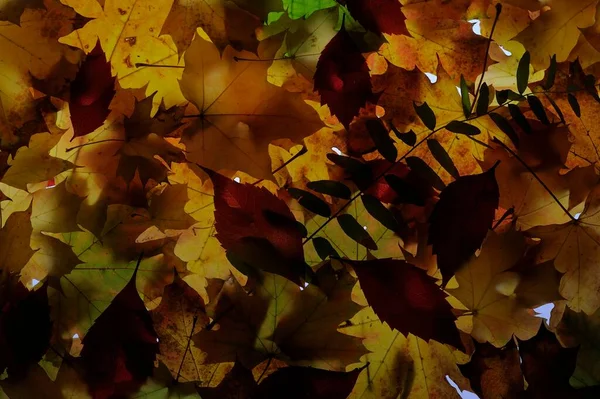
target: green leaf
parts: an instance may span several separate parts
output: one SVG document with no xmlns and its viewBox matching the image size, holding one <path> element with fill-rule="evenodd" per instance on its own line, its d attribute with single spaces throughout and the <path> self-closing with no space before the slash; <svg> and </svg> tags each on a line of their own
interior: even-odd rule
<svg viewBox="0 0 600 399">
<path fill-rule="evenodd" d="M 329 180 L 320 180 L 318 181 L 314 181 L 307 183 L 307 187 L 314 191 L 324 194 L 339 198 L 347 199 L 351 199 L 351 192 L 349 188 L 341 182 Z"/>
<path fill-rule="evenodd" d="M 551 124 L 547 117 L 544 107 L 540 100 L 534 95 L 529 95 L 531 96 L 527 96 L 527 100 L 530 107 L 540 122 L 546 125 Z"/>
<path fill-rule="evenodd" d="M 468 135 L 477 135 L 481 133 L 480 129 L 475 126 L 466 123 L 461 121 L 452 121 L 446 125 L 446 129 L 450 131 L 450 132 Z"/>
<path fill-rule="evenodd" d="M 348 214 L 344 214 L 337 217 L 337 220 L 341 228 L 347 236 L 351 238 L 358 243 L 362 245 L 368 249 L 374 250 L 378 249 L 377 245 L 369 234 L 357 221 L 352 215 Z"/>
<path fill-rule="evenodd" d="M 481 116 L 486 114 L 488 109 L 489 103 L 489 88 L 486 83 L 483 83 L 480 89 L 476 108 L 476 112 L 477 116 Z"/>
<path fill-rule="evenodd" d="M 581 111 L 580 106 L 575 96 L 571 93 L 569 93 L 568 96 L 568 102 L 576 116 L 579 118 L 581 117 Z"/>
<path fill-rule="evenodd" d="M 551 89 L 554 84 L 557 67 L 556 56 L 557 55 L 553 55 L 551 58 L 550 65 L 546 72 L 546 77 L 547 75 L 546 81 L 543 86 L 544 89 L 547 90 Z"/>
<path fill-rule="evenodd" d="M 291 19 L 297 19 L 305 17 L 308 17 L 315 12 L 320 10 L 330 8 L 338 5 L 335 0 L 282 0 L 284 9 L 288 12 L 288 14 Z"/>
<path fill-rule="evenodd" d="M 447 152 L 439 142 L 435 139 L 428 139 L 427 144 L 430 151 L 434 157 L 438 162 L 454 179 L 459 179 L 460 175 L 454 163 L 451 158 Z"/>
<path fill-rule="evenodd" d="M 425 201 L 415 188 L 411 184 L 397 176 L 392 174 L 389 174 L 384 176 L 385 179 L 388 184 L 396 193 L 398 197 L 398 202 L 412 204 L 420 206 L 425 206 Z"/>
<path fill-rule="evenodd" d="M 323 260 L 329 257 L 334 257 L 336 258 L 340 256 L 333 247 L 328 240 L 322 237 L 316 237 L 312 239 L 313 245 L 319 257 Z"/>
<path fill-rule="evenodd" d="M 509 113 L 513 119 L 519 126 L 522 130 L 528 134 L 531 134 L 532 129 L 529 123 L 524 115 L 520 109 L 520 107 L 514 104 L 508 104 Z"/>
<path fill-rule="evenodd" d="M 523 94 L 527 88 L 528 84 L 529 77 L 530 59 L 530 55 L 527 50 L 523 55 L 519 62 L 516 75 L 517 81 L 517 85 L 519 93 Z"/>
<path fill-rule="evenodd" d="M 463 75 L 461 75 L 460 85 L 462 105 L 464 114 L 467 119 L 470 116 L 471 112 L 471 107 L 468 88 L 465 80 Z"/>
<path fill-rule="evenodd" d="M 401 133 L 392 123 L 393 122 L 389 121 L 390 126 L 395 135 L 403 142 L 411 147 L 415 145 L 417 137 L 413 130 L 409 130 L 411 131 L 405 133 Z"/>
<path fill-rule="evenodd" d="M 367 194 L 361 195 L 361 198 L 364 206 L 368 213 L 374 218 L 387 228 L 393 231 L 397 231 L 399 229 L 399 225 L 397 221 L 390 210 L 384 205 L 376 198 Z"/>
<path fill-rule="evenodd" d="M 435 130 L 436 124 L 436 118 L 434 113 L 426 102 L 418 106 L 414 101 L 413 103 L 414 109 L 421 120 L 427 128 L 431 130 Z"/>
<path fill-rule="evenodd" d="M 328 217 L 331 215 L 331 211 L 327 203 L 313 194 L 307 191 L 301 189 L 295 188 L 288 188 L 288 191 L 292 197 L 296 199 L 301 205 L 310 211 L 316 214 L 320 215 L 324 217 Z"/>
<path fill-rule="evenodd" d="M 433 187 L 440 191 L 441 191 L 446 187 L 444 183 L 441 179 L 421 158 L 415 157 L 406 157 L 406 162 L 410 169 L 415 172 L 418 176 L 426 181 Z"/>
<path fill-rule="evenodd" d="M 509 121 L 501 115 L 493 112 L 488 115 L 498 127 L 503 132 L 511 139 L 517 148 L 519 145 L 519 140 L 518 136 L 511 125 Z"/>
<path fill-rule="evenodd" d="M 366 122 L 366 127 L 378 151 L 384 158 L 390 162 L 395 162 L 398 154 L 393 140 L 389 137 L 389 133 L 383 123 L 380 119 L 371 119 Z"/>
</svg>

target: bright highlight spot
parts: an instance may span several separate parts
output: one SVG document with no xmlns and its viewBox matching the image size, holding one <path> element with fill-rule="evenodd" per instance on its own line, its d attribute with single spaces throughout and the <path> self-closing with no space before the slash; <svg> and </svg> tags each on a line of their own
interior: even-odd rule
<svg viewBox="0 0 600 399">
<path fill-rule="evenodd" d="M 34 287 L 35 287 L 40 281 L 36 279 L 32 279 L 31 283 L 33 288 Z"/>
<path fill-rule="evenodd" d="M 331 150 L 335 152 L 338 155 L 343 155 L 342 151 L 340 150 L 336 147 L 332 147 Z"/>
<path fill-rule="evenodd" d="M 367 226 L 366 225 L 362 227 L 364 228 L 362 229 L 367 230 Z"/>
<path fill-rule="evenodd" d="M 455 382 L 447 375 L 446 374 L 446 379 L 449 384 L 450 385 L 455 389 L 462 399 L 480 399 L 479 396 L 472 392 L 464 390 L 461 390 Z"/>
<path fill-rule="evenodd" d="M 438 78 L 435 74 L 427 72 L 425 72 L 425 74 L 430 81 L 432 83 L 436 83 L 438 79 Z"/>
<path fill-rule="evenodd" d="M 461 87 L 455 86 L 457 91 L 460 97 L 462 94 L 462 92 L 460 88 Z"/>
<path fill-rule="evenodd" d="M 74 339 L 79 339 L 79 335 L 76 333 L 71 337 Z"/>
<path fill-rule="evenodd" d="M 581 215 L 581 213 L 577 213 L 574 215 L 574 219 L 579 219 L 579 218 Z"/>
<path fill-rule="evenodd" d="M 240 183 L 241 180 L 239 176 L 238 178 L 237 176 L 233 178 L 234 181 L 238 183 Z"/>
<path fill-rule="evenodd" d="M 478 19 L 471 19 L 473 20 L 468 20 L 469 23 L 473 24 L 472 28 L 473 32 L 477 35 L 481 35 L 481 21 Z"/>
<path fill-rule="evenodd" d="M 536 313 L 536 315 L 534 316 L 544 319 L 548 324 L 551 316 L 551 312 L 555 306 L 554 303 L 548 303 L 533 309 Z"/>
<path fill-rule="evenodd" d="M 509 51 L 504 48 L 503 46 L 499 45 L 500 49 L 504 52 L 505 55 L 510 56 L 512 55 L 512 52 Z"/>
<path fill-rule="evenodd" d="M 304 287 L 300 286 L 299 287 L 299 288 L 302 292 L 304 289 L 305 288 L 309 286 L 309 284 L 310 283 L 306 282 L 304 283 Z"/>
</svg>

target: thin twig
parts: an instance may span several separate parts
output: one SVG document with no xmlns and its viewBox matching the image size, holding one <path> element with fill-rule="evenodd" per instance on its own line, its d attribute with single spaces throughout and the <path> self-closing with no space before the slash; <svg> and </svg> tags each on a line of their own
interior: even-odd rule
<svg viewBox="0 0 600 399">
<path fill-rule="evenodd" d="M 302 149 L 291 158 L 280 166 L 274 170 L 272 172 L 273 175 L 281 170 L 287 166 L 295 160 L 306 153 L 307 153 L 307 148 L 303 145 Z M 258 184 L 265 180 L 263 179 L 262 178 L 251 184 L 253 185 L 253 186 Z"/>
<path fill-rule="evenodd" d="M 473 105 L 475 105 L 483 82 L 487 67 L 487 64 L 493 36 L 502 8 L 502 4 L 498 3 L 496 5 L 496 15 L 491 29 L 487 47 L 484 59 L 482 75 L 477 88 L 474 95 Z"/>
<path fill-rule="evenodd" d="M 181 374 L 181 372 L 184 362 L 185 359 L 190 347 L 190 343 L 192 338 L 198 318 L 198 315 L 194 315 L 191 331 L 189 336 L 188 339 L 185 351 L 182 357 L 182 359 L 174 382 L 178 382 Z"/>
<path fill-rule="evenodd" d="M 272 356 L 269 356 L 267 363 L 261 374 L 257 380 L 257 384 L 259 384 L 264 375 L 269 367 L 273 358 Z"/>
<path fill-rule="evenodd" d="M 512 207 L 505 211 L 505 212 L 502 216 L 494 225 L 491 230 L 495 230 L 507 217 L 513 214 L 514 214 L 514 207 Z"/>
<path fill-rule="evenodd" d="M 534 177 L 551 196 L 564 212 L 569 216 L 572 221 L 578 221 L 574 217 L 565 207 L 548 187 L 530 167 L 511 149 L 505 144 L 501 141 L 495 137 L 492 140 L 500 145 L 520 162 Z"/>
</svg>

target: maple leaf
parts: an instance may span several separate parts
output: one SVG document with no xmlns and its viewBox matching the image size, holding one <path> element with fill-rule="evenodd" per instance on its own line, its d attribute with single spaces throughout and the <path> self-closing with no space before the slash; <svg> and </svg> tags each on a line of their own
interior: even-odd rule
<svg viewBox="0 0 600 399">
<path fill-rule="evenodd" d="M 82 341 L 83 346 L 80 357 L 81 366 L 91 394 L 98 398 L 106 398 L 137 390 L 152 373 L 155 358 L 159 350 L 158 337 L 154 329 L 151 317 L 140 298 L 136 288 L 136 271 L 129 282 L 100 316 L 96 320 L 85 336 Z M 116 324 L 119 328 L 115 329 Z"/>
<path fill-rule="evenodd" d="M 76 222 L 76 217 L 83 199 L 67 191 L 65 183 L 63 182 L 54 187 L 43 190 L 36 191 L 33 196 L 31 219 L 32 228 L 39 231 L 57 233 L 75 231 L 80 230 Z"/>
<path fill-rule="evenodd" d="M 160 33 L 172 36 L 180 54 L 189 47 L 198 27 L 202 28 L 217 47 L 222 50 L 229 44 L 238 51 L 244 50 L 256 51 L 258 44 L 254 31 L 261 25 L 260 21 L 256 16 L 241 8 L 234 1 L 214 0 L 175 0 Z"/>
<path fill-rule="evenodd" d="M 405 335 L 411 333 L 425 340 L 434 339 L 439 342 L 450 344 L 458 348 L 463 348 L 455 323 L 456 318 L 449 303 L 445 299 L 446 295 L 437 285 L 435 279 L 427 275 L 426 272 L 403 261 L 396 261 L 389 259 L 379 259 L 370 261 L 354 262 L 350 263 L 357 274 L 362 289 L 369 303 L 382 320 Z"/>
<path fill-rule="evenodd" d="M 30 240 L 32 232 L 31 219 L 31 210 L 25 212 L 18 212 L 9 216 L 5 224 L 0 230 L 0 266 L 1 270 L 15 273 L 20 271 L 29 260 L 34 253 L 30 245 Z"/>
<path fill-rule="evenodd" d="M 458 288 L 448 290 L 450 294 L 459 300 L 473 314 L 459 319 L 458 327 L 467 329 L 478 342 L 489 342 L 495 346 L 503 346 L 510 340 L 513 334 L 522 339 L 529 339 L 535 335 L 542 319 L 535 317 L 528 307 L 521 304 L 515 294 L 521 284 L 527 284 L 525 279 L 517 273 L 510 270 L 521 258 L 526 248 L 525 237 L 521 233 L 511 230 L 505 233 L 500 234 L 490 231 L 478 256 L 473 256 L 455 275 L 458 284 Z M 541 302 L 546 298 L 541 298 L 539 305 L 547 302 Z"/>
<path fill-rule="evenodd" d="M 20 1 L 8 0 L 2 7 L 0 11 L 0 20 L 9 21 L 16 25 L 20 25 L 20 18 L 26 8 L 33 9 L 44 9 L 44 2 L 41 0 L 32 0 Z"/>
<path fill-rule="evenodd" d="M 199 116 L 184 132 L 182 140 L 186 147 L 188 160 L 216 171 L 223 169 L 240 170 L 258 178 L 272 178 L 267 148 L 269 143 L 275 139 L 286 138 L 298 141 L 318 130 L 322 124 L 315 110 L 303 101 L 300 96 L 269 84 L 266 79 L 268 64 L 259 60 L 270 58 L 277 41 L 271 40 L 262 43 L 258 50 L 259 58 L 249 52 L 237 52 L 227 47 L 221 56 L 213 44 L 197 37 L 185 54 L 186 68 L 180 83 L 183 94 L 199 109 Z"/>
<path fill-rule="evenodd" d="M 358 115 L 360 109 L 366 105 L 367 101 L 375 102 L 377 97 L 373 95 L 368 66 L 360 50 L 343 26 L 339 32 L 329 42 L 322 52 L 316 67 L 314 78 L 314 88 L 321 97 L 321 105 L 327 104 L 333 113 L 347 130 L 354 117 Z"/>
<path fill-rule="evenodd" d="M 433 246 L 433 253 L 437 255 L 438 265 L 442 273 L 444 286 L 451 277 L 462 265 L 481 245 L 488 231 L 492 227 L 495 211 L 498 206 L 499 194 L 494 167 L 482 174 L 461 177 L 440 193 L 440 200 L 436 204 L 429 218 L 430 227 L 428 242 Z"/>
<path fill-rule="evenodd" d="M 209 290 L 212 305 L 207 306 L 207 314 L 215 321 L 193 337 L 195 344 L 207 354 L 207 363 L 214 363 L 238 360 L 250 369 L 267 358 L 281 359 L 291 365 L 311 366 L 332 370 L 338 370 L 355 361 L 365 352 L 358 339 L 337 332 L 338 325 L 352 316 L 361 308 L 350 299 L 350 293 L 356 281 L 344 270 L 336 272 L 328 262 L 317 271 L 317 278 L 321 287 L 311 284 L 302 289 L 282 277 L 268 273 L 263 274 L 250 295 L 233 279 L 221 282 L 213 280 Z M 219 330 L 213 330 L 210 326 L 219 323 Z"/>
</svg>

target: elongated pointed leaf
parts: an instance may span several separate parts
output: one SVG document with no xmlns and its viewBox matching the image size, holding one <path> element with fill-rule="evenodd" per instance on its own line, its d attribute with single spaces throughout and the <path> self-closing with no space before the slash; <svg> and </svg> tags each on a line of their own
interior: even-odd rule
<svg viewBox="0 0 600 399">
<path fill-rule="evenodd" d="M 361 196 L 361 199 L 365 208 L 369 214 L 387 228 L 393 231 L 397 231 L 399 229 L 399 225 L 396 219 L 393 215 L 391 211 L 376 198 L 370 195 L 366 194 Z"/>
<path fill-rule="evenodd" d="M 407 164 L 410 168 L 413 171 L 421 178 L 428 182 L 431 186 L 441 191 L 446 187 L 444 183 L 434 170 L 426 164 L 421 158 L 415 157 L 407 157 L 406 160 Z"/>
<path fill-rule="evenodd" d="M 562 112 L 556 103 L 550 96 L 546 95 L 547 100 L 549 101 L 559 118 L 562 123 L 565 124 L 566 124 L 563 113 Z"/>
<path fill-rule="evenodd" d="M 518 106 L 513 104 L 509 104 L 508 107 L 510 114 L 513 119 L 524 132 L 529 134 L 532 132 L 532 128 L 524 115 Z"/>
<path fill-rule="evenodd" d="M 480 89 L 479 96 L 477 101 L 476 112 L 477 116 L 481 116 L 486 114 L 488 109 L 489 103 L 489 88 L 486 83 L 483 83 Z"/>
<path fill-rule="evenodd" d="M 365 125 L 377 149 L 382 156 L 387 160 L 391 162 L 395 162 L 398 154 L 393 140 L 389 136 L 389 132 L 380 119 L 373 119 L 367 121 Z"/>
<path fill-rule="evenodd" d="M 517 81 L 517 85 L 519 93 L 523 94 L 527 88 L 529 79 L 530 55 L 528 51 L 526 51 L 520 60 L 518 65 L 516 77 Z"/>
<path fill-rule="evenodd" d="M 453 178 L 457 179 L 461 176 L 450 156 L 440 143 L 435 139 L 430 139 L 426 141 L 430 151 L 434 157 L 440 164 Z"/>
<path fill-rule="evenodd" d="M 415 145 L 417 137 L 413 130 L 408 131 L 410 132 L 403 133 L 398 130 L 395 126 L 391 125 L 392 130 L 397 137 L 403 142 L 411 147 Z"/>
<path fill-rule="evenodd" d="M 323 260 L 327 259 L 329 257 L 339 257 L 337 252 L 328 240 L 322 237 L 316 237 L 312 239 L 313 245 L 319 257 Z"/>
<path fill-rule="evenodd" d="M 288 191 L 292 197 L 293 197 L 304 207 L 310 211 L 316 214 L 320 215 L 324 217 L 328 217 L 331 215 L 331 211 L 327 203 L 313 194 L 307 191 L 301 189 L 295 188 L 288 188 Z"/>
<path fill-rule="evenodd" d="M 374 250 L 378 250 L 377 244 L 375 242 L 363 226 L 361 226 L 353 216 L 349 214 L 344 214 L 337 217 L 337 220 L 340 226 L 346 235 L 361 245 L 362 245 L 368 249 Z"/>
<path fill-rule="evenodd" d="M 425 204 L 425 200 L 411 184 L 401 178 L 393 174 L 389 174 L 384 177 L 389 186 L 396 192 L 398 197 L 397 202 L 402 203 L 407 203 L 422 206 Z"/>
<path fill-rule="evenodd" d="M 461 75 L 460 85 L 461 95 L 461 101 L 463 109 L 464 116 L 467 118 L 470 116 L 471 112 L 471 105 L 469 95 L 468 87 L 465 80 L 463 75 Z"/>
<path fill-rule="evenodd" d="M 551 89 L 554 84 L 556 72 L 557 68 L 556 55 L 552 55 L 550 62 L 550 65 L 546 72 L 546 80 L 543 86 L 544 89 L 547 90 Z"/>
<path fill-rule="evenodd" d="M 480 129 L 475 126 L 466 123 L 461 121 L 452 121 L 446 125 L 446 129 L 454 133 L 469 135 L 477 135 L 481 133 Z"/>
<path fill-rule="evenodd" d="M 572 93 L 569 93 L 568 96 L 568 101 L 573 111 L 577 117 L 581 117 L 581 111 L 580 106 L 577 99 L 576 98 Z"/>
<path fill-rule="evenodd" d="M 333 153 L 328 153 L 327 156 L 328 159 L 348 172 L 354 176 L 359 176 L 368 179 L 371 175 L 371 171 L 369 167 L 365 164 L 357 159 L 346 156 L 340 155 Z"/>
<path fill-rule="evenodd" d="M 493 112 L 489 114 L 489 115 L 492 120 L 498 127 L 503 132 L 508 136 L 517 148 L 519 145 L 519 140 L 518 136 L 511 125 L 509 121 L 501 115 Z"/>
<path fill-rule="evenodd" d="M 317 181 L 314 181 L 307 183 L 307 187 L 317 192 L 339 198 L 347 199 L 351 199 L 351 192 L 349 188 L 344 184 L 340 182 L 336 181 L 328 180 L 321 180 Z"/>
<path fill-rule="evenodd" d="M 423 104 L 419 105 L 413 102 L 414 109 L 421 120 L 427 128 L 431 130 L 435 130 L 436 124 L 436 118 L 434 113 L 427 103 L 425 101 Z"/>
<path fill-rule="evenodd" d="M 531 95 L 527 97 L 527 99 L 530 107 L 536 116 L 543 124 L 547 125 L 551 124 L 547 117 L 543 104 L 541 102 L 536 96 Z"/>
</svg>

